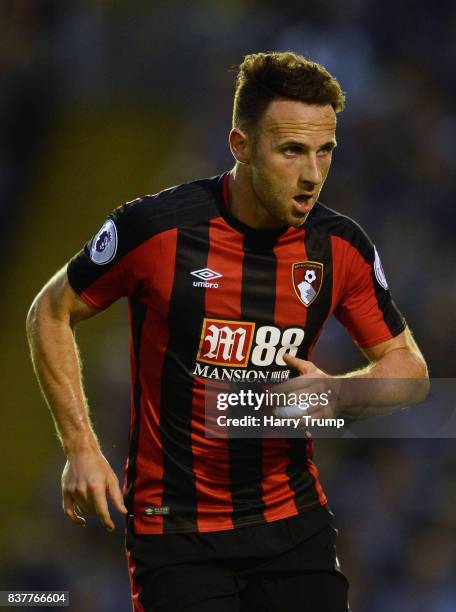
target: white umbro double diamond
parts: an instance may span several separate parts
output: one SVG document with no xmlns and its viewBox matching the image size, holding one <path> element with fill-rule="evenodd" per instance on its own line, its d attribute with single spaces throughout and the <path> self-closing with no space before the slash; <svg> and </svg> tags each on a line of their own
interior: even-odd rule
<svg viewBox="0 0 456 612">
<path fill-rule="evenodd" d="M 194 271 L 190 273 L 195 276 L 201 280 L 208 281 L 213 280 L 222 276 L 223 275 L 209 268 L 204 268 Z"/>
<path fill-rule="evenodd" d="M 205 268 L 194 271 L 190 273 L 201 281 L 194 281 L 192 286 L 199 287 L 209 287 L 218 288 L 219 284 L 217 283 L 210 282 L 223 276 L 223 275 L 209 268 Z"/>
</svg>

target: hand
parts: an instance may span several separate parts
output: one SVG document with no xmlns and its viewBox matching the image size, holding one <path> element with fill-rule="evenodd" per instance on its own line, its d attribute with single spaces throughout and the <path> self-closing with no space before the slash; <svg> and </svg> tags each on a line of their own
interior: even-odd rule
<svg viewBox="0 0 456 612">
<path fill-rule="evenodd" d="M 293 369 L 297 370 L 302 377 L 306 376 L 310 378 L 329 378 L 328 374 L 318 368 L 313 362 L 304 360 L 293 356 L 288 353 L 283 354 L 283 359 L 287 365 Z M 290 379 L 295 381 L 296 379 Z"/>
<path fill-rule="evenodd" d="M 274 393 L 287 394 L 290 398 L 290 403 L 284 407 L 277 407 L 274 412 L 277 416 L 298 417 L 304 414 L 317 418 L 330 418 L 336 415 L 336 403 L 340 380 L 327 374 L 316 366 L 313 362 L 300 359 L 285 353 L 283 359 L 289 367 L 298 371 L 299 375 L 279 385 L 274 385 L 273 389 Z M 315 394 L 329 401 L 310 401 L 311 394 Z M 294 398 L 303 400 L 298 402 L 291 401 L 291 393 Z M 307 395 L 306 406 L 304 413 L 302 406 Z"/>
<path fill-rule="evenodd" d="M 80 513 L 96 514 L 108 531 L 112 531 L 115 527 L 110 515 L 107 500 L 107 494 L 109 495 L 115 508 L 124 515 L 128 512 L 125 506 L 117 477 L 106 459 L 99 450 L 84 450 L 69 454 L 62 475 L 63 510 L 70 520 L 77 525 L 85 526 L 86 520 Z"/>
</svg>

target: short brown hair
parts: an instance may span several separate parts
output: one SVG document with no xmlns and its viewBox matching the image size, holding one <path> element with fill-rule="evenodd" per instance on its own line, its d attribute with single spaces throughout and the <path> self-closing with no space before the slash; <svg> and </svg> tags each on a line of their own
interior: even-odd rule
<svg viewBox="0 0 456 612">
<path fill-rule="evenodd" d="M 233 113 L 233 127 L 239 127 L 244 129 L 255 127 L 270 103 L 275 99 L 287 99 L 301 101 L 308 104 L 323 105 L 330 104 L 337 113 L 344 109 L 345 96 L 337 80 L 321 65 L 292 52 L 273 52 L 265 53 L 261 52 L 245 56 L 237 74 Z"/>
</svg>

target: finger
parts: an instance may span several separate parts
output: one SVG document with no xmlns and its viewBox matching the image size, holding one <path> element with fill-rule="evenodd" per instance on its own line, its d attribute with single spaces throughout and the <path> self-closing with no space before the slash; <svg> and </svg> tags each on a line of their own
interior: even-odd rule
<svg viewBox="0 0 456 612">
<path fill-rule="evenodd" d="M 273 415 L 282 418 L 301 418 L 302 416 L 307 414 L 307 409 L 299 405 L 290 405 L 286 406 L 275 407 L 272 411 Z"/>
<path fill-rule="evenodd" d="M 114 506 L 119 512 L 123 514 L 127 514 L 128 510 L 124 504 L 123 498 L 117 479 L 113 478 L 108 485 L 108 492 Z"/>
<path fill-rule="evenodd" d="M 305 375 L 301 375 L 290 379 L 285 382 L 276 385 L 272 385 L 268 387 L 269 391 L 279 394 L 285 394 L 293 392 L 297 392 L 306 390 L 314 384 L 315 379 L 311 377 L 309 378 Z"/>
<path fill-rule="evenodd" d="M 283 354 L 283 359 L 287 365 L 296 370 L 301 374 L 308 374 L 317 369 L 315 365 L 312 362 L 301 359 L 291 355 L 288 353 Z"/>
<path fill-rule="evenodd" d="M 90 503 L 87 499 L 87 496 L 82 494 L 76 491 L 73 495 L 73 500 L 79 510 L 84 514 L 89 514 L 93 513 L 93 510 Z"/>
<path fill-rule="evenodd" d="M 323 410 L 319 407 L 309 407 L 308 412 L 307 410 L 307 415 L 311 417 L 314 419 L 326 418 L 326 415 Z"/>
<path fill-rule="evenodd" d="M 106 495 L 106 490 L 99 488 L 101 489 L 93 489 L 91 493 L 93 506 L 97 515 L 100 519 L 108 531 L 113 531 L 115 527 L 110 515 L 107 502 Z"/>
<path fill-rule="evenodd" d="M 75 501 L 70 493 L 64 490 L 63 495 L 62 506 L 64 512 L 67 516 L 73 523 L 78 525 L 85 526 L 86 522 L 84 518 L 78 514 L 75 507 L 76 505 Z"/>
</svg>

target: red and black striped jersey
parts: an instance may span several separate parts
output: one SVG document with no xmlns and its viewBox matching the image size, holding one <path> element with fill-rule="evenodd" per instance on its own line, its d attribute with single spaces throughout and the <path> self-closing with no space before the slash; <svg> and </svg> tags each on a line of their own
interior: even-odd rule
<svg viewBox="0 0 456 612">
<path fill-rule="evenodd" d="M 102 228 L 68 264 L 68 280 L 75 291 L 89 304 L 101 311 L 123 296 L 128 297 L 131 332 L 131 425 L 124 494 L 137 533 L 162 533 L 222 530 L 278 520 L 327 503 L 312 458 L 312 441 L 307 438 L 263 438 L 253 439 L 211 438 L 205 436 L 205 397 L 208 380 L 275 382 L 288 378 L 289 372 L 282 358 L 285 351 L 308 360 L 327 318 L 334 314 L 361 348 L 373 346 L 400 334 L 406 323 L 392 301 L 375 247 L 355 222 L 317 202 L 303 226 L 268 230 L 253 230 L 231 215 L 227 206 L 227 174 L 178 186 L 132 201 L 114 210 Z"/>
</svg>

